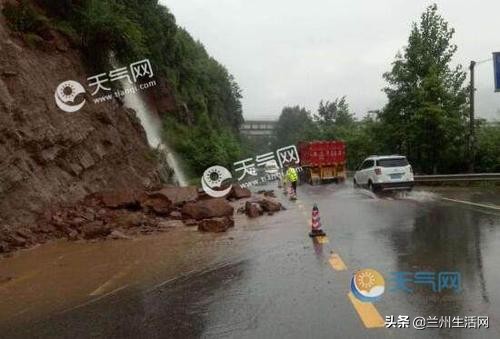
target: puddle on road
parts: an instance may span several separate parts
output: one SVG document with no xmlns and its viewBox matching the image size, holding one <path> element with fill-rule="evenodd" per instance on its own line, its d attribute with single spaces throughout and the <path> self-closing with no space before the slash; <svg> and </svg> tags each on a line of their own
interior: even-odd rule
<svg viewBox="0 0 500 339">
<path fill-rule="evenodd" d="M 434 201 L 439 199 L 439 195 L 435 193 L 426 191 L 414 190 L 410 192 L 399 192 L 395 195 L 397 199 L 405 199 L 412 200 L 420 202 L 429 202 Z"/>
<path fill-rule="evenodd" d="M 377 193 L 374 193 L 366 189 L 353 189 L 354 193 L 370 199 L 377 200 L 410 200 L 420 202 L 431 202 L 439 199 L 440 195 L 436 193 L 422 190 L 414 190 L 410 192 L 406 192 L 396 191 L 393 192 L 389 191 Z"/>
</svg>

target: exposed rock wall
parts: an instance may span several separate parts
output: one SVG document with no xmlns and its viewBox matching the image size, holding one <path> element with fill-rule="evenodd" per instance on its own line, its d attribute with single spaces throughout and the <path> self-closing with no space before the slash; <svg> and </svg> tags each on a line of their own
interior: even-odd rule
<svg viewBox="0 0 500 339">
<path fill-rule="evenodd" d="M 54 100 L 54 92 L 60 82 L 72 79 L 86 85 L 86 78 L 91 75 L 84 69 L 80 52 L 70 47 L 64 38 L 53 32 L 44 40 L 29 45 L 25 36 L 12 32 L 7 28 L 4 17 L 0 13 L 0 223 L 13 225 L 33 222 L 37 213 L 42 212 L 45 208 L 63 203 L 72 203 L 92 192 L 125 188 L 138 189 L 159 184 L 157 165 L 147 143 L 144 131 L 133 111 L 127 111 L 115 100 L 98 104 L 91 103 L 91 96 L 87 93 L 87 104 L 78 112 L 68 114 L 57 107 Z"/>
</svg>

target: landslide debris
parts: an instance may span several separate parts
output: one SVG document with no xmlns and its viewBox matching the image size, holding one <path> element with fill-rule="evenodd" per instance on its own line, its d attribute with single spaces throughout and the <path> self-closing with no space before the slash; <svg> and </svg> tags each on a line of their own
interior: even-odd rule
<svg viewBox="0 0 500 339">
<path fill-rule="evenodd" d="M 200 232 L 225 232 L 236 224 L 233 217 L 235 209 L 227 199 L 234 199 L 234 195 L 230 195 L 226 198 L 209 198 L 195 187 L 174 187 L 170 186 L 151 191 L 137 190 L 131 189 L 97 192 L 88 195 L 79 203 L 51 208 L 40 214 L 36 222 L 22 227 L 14 227 L 7 225 L 0 226 L 0 253 L 6 254 L 17 249 L 28 248 L 55 239 L 66 239 L 72 241 L 87 241 L 129 239 L 141 234 L 155 234 L 169 231 L 176 228 L 196 226 Z M 238 211 L 253 219 L 264 214 L 272 214 L 285 208 L 279 202 L 268 198 L 260 199 L 251 197 L 243 198 L 244 206 Z"/>
</svg>

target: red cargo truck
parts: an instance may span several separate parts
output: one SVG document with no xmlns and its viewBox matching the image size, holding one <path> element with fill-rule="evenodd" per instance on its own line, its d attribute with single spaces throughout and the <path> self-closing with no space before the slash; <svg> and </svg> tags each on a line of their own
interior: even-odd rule
<svg viewBox="0 0 500 339">
<path fill-rule="evenodd" d="M 337 182 L 343 182 L 346 177 L 346 164 L 345 143 L 341 141 L 336 140 L 334 141 L 321 141 L 299 142 L 298 148 L 300 159 L 300 164 L 303 169 L 301 173 L 301 179 L 313 185 L 327 180 L 331 180 Z"/>
</svg>

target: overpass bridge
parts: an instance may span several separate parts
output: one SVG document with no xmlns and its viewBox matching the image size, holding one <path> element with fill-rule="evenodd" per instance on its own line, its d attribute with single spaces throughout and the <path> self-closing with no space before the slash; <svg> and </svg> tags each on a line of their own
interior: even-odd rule
<svg viewBox="0 0 500 339">
<path fill-rule="evenodd" d="M 266 120 L 247 120 L 240 126 L 240 132 L 241 134 L 250 138 L 269 138 L 275 136 L 275 128 L 278 121 Z"/>
</svg>

